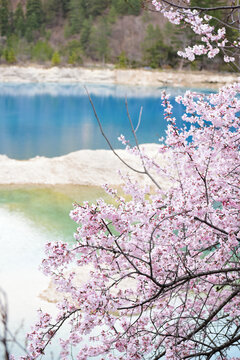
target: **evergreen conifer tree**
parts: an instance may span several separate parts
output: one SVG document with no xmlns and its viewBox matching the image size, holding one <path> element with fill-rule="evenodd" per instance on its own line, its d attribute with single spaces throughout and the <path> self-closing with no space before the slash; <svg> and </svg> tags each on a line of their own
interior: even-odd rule
<svg viewBox="0 0 240 360">
<path fill-rule="evenodd" d="M 97 50 L 99 57 L 99 58 L 102 62 L 104 64 L 108 58 L 110 50 L 108 44 L 108 38 L 110 33 L 109 29 L 109 25 L 106 18 L 103 17 L 100 22 L 99 27 L 99 39 L 98 43 Z"/>
<path fill-rule="evenodd" d="M 82 26 L 80 38 L 80 44 L 83 50 L 87 50 L 88 44 L 89 43 L 89 39 L 91 31 L 92 23 L 92 18 L 90 17 L 91 18 L 87 18 L 83 21 Z"/>
<path fill-rule="evenodd" d="M 19 2 L 15 11 L 14 16 L 14 29 L 15 33 L 19 36 L 24 36 L 25 32 L 25 18 L 22 5 L 21 2 Z"/>
<path fill-rule="evenodd" d="M 139 15 L 141 8 L 142 0 L 112 0 L 112 3 L 116 10 L 120 15 Z"/>
<path fill-rule="evenodd" d="M 86 4 L 85 0 L 70 0 L 69 7 L 69 15 L 70 33 L 72 34 L 79 33 L 83 24 L 84 20 L 85 18 L 86 20 Z"/>
<path fill-rule="evenodd" d="M 63 15 L 63 4 L 62 0 L 48 0 L 48 1 L 44 3 L 44 9 L 46 21 L 47 24 L 53 25 L 53 26 L 57 24 L 59 20 Z"/>
<path fill-rule="evenodd" d="M 62 6 L 63 16 L 66 17 L 68 13 L 69 9 L 70 0 L 61 0 Z"/>
<path fill-rule="evenodd" d="M 8 34 L 9 28 L 9 16 L 10 16 L 8 0 L 0 0 L 0 32 L 1 36 L 5 36 Z"/>
<path fill-rule="evenodd" d="M 147 65 L 153 68 L 157 68 L 166 65 L 174 66 L 176 61 L 176 54 L 171 46 L 165 43 L 163 35 L 159 27 L 157 26 L 155 27 L 150 23 L 147 28 L 147 33 L 143 43 L 143 50 L 144 60 Z"/>
<path fill-rule="evenodd" d="M 40 30 L 43 23 L 44 17 L 43 9 L 41 0 L 27 0 L 26 11 L 26 20 L 27 34 L 28 40 L 32 40 L 33 35 L 31 34 L 35 31 L 36 31 Z"/>
<path fill-rule="evenodd" d="M 110 4 L 110 0 L 87 0 L 86 3 L 87 15 L 95 17 L 101 14 Z"/>
<path fill-rule="evenodd" d="M 105 63 L 109 55 L 110 50 L 108 44 L 109 29 L 109 25 L 106 17 L 102 17 L 96 26 L 92 27 L 90 36 L 89 41 L 89 55 L 95 59 L 96 60 L 102 61 L 102 63 Z"/>
</svg>

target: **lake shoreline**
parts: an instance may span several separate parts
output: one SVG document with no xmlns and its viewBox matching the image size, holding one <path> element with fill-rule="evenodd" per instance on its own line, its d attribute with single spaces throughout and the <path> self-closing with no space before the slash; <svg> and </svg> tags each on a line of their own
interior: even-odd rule
<svg viewBox="0 0 240 360">
<path fill-rule="evenodd" d="M 40 66 L 17 66 L 0 66 L 0 83 L 9 84 L 16 83 L 20 84 L 33 83 L 54 83 L 65 84 L 69 83 L 82 84 L 86 83 L 111 84 L 119 84 L 135 86 L 152 86 L 152 90 L 156 86 L 184 86 L 195 87 L 199 88 L 204 87 L 217 87 L 237 81 L 238 78 L 236 74 L 226 74 L 201 72 L 163 71 L 138 69 L 134 70 L 104 69 L 97 69 L 66 67 L 54 67 L 48 68 Z M 119 175 L 119 170 L 125 173 L 128 171 L 127 167 L 117 159 L 115 155 L 109 150 L 81 150 L 66 155 L 52 158 L 38 156 L 28 160 L 17 160 L 9 158 L 5 155 L 0 155 L 0 164 L 1 168 L 0 177 L 0 185 L 11 184 L 44 184 L 48 185 L 61 184 L 71 184 L 96 186 L 100 186 L 107 183 L 114 186 L 122 185 L 123 181 Z M 136 158 L 123 150 L 117 150 L 118 154 L 133 167 L 137 167 L 142 170 L 142 166 L 139 162 L 136 166 Z M 145 146 L 149 155 L 160 162 L 164 161 L 159 157 L 157 144 L 146 144 Z M 141 174 L 134 173 L 135 178 L 142 183 L 149 183 L 147 177 Z M 164 185 L 168 186 L 166 180 Z"/>
<path fill-rule="evenodd" d="M 51 158 L 37 156 L 28 160 L 17 160 L 9 158 L 5 155 L 0 155 L 0 185 L 38 185 L 42 184 L 47 185 L 80 185 L 101 186 L 108 184 L 115 186 L 123 185 L 124 181 L 119 174 L 119 170 L 125 175 L 128 171 L 138 181 L 142 184 L 152 185 L 151 180 L 143 174 L 140 174 L 128 169 L 126 165 L 118 159 L 111 150 L 80 150 L 62 156 Z M 133 155 L 124 150 L 116 150 L 117 154 L 126 162 L 131 166 L 139 170 L 143 170 L 140 159 Z M 156 144 L 145 144 L 141 145 L 149 156 L 153 158 L 159 163 L 164 164 L 164 160 L 158 151 L 160 145 Z M 159 179 L 163 188 L 169 187 L 166 179 Z"/>
<path fill-rule="evenodd" d="M 46 67 L 38 65 L 32 65 L 22 66 L 16 65 L 8 66 L 0 65 L 0 83 L 61 83 L 74 83 L 91 84 L 89 83 L 131 85 L 151 86 L 190 87 L 216 89 L 220 87 L 234 82 L 238 80 L 238 75 L 234 73 L 217 73 L 205 71 L 191 71 L 169 70 L 135 69 L 116 69 L 107 67 L 103 68 L 66 67 Z"/>
</svg>

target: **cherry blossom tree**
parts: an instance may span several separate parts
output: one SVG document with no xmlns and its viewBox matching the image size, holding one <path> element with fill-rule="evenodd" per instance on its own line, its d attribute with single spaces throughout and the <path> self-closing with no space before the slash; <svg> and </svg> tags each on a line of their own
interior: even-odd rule
<svg viewBox="0 0 240 360">
<path fill-rule="evenodd" d="M 167 92 L 162 92 L 162 103 L 167 124 L 166 138 L 159 144 L 158 152 L 161 157 L 161 162 L 152 159 L 138 142 L 129 112 L 129 118 L 136 144 L 132 147 L 122 134 L 119 139 L 126 147 L 126 151 L 140 159 L 141 167 L 128 164 L 128 174 L 122 174 L 124 197 L 106 184 L 105 189 L 114 199 L 115 206 L 100 199 L 94 204 L 87 203 L 76 204 L 70 215 L 77 224 L 74 243 L 53 242 L 46 244 L 46 257 L 42 263 L 43 272 L 51 278 L 64 300 L 58 303 L 58 314 L 55 319 L 39 310 L 39 320 L 28 337 L 29 341 L 28 355 L 21 358 L 27 360 L 41 358 L 63 327 L 68 326 L 68 334 L 61 338 L 61 359 L 87 360 L 92 358 L 113 360 L 162 359 L 170 360 L 185 359 L 240 359 L 239 355 L 231 355 L 231 350 L 240 353 L 240 189 L 239 119 L 240 103 L 240 82 L 221 88 L 218 93 L 205 95 L 188 91 L 182 96 L 177 97 L 176 101 L 187 107 L 183 118 L 185 125 L 180 130 L 172 113 L 172 107 Z M 211 58 L 219 51 L 225 51 L 227 44 L 224 28 L 217 31 L 209 25 L 209 16 L 198 8 L 188 9 L 189 2 L 153 1 L 153 5 L 174 23 L 184 22 L 189 24 L 195 33 L 201 36 L 201 43 L 186 49 L 180 54 L 191 60 L 198 54 L 205 54 Z M 143 186 L 133 177 L 136 172 L 149 179 L 150 186 Z M 80 282 L 78 273 L 89 268 L 89 279 Z M 100 121 L 92 104 L 103 135 L 105 136 Z M 226 56 L 225 61 L 234 61 Z"/>
<path fill-rule="evenodd" d="M 240 7 L 239 0 L 227 1 L 203 1 L 209 5 L 205 6 L 196 6 L 191 3 L 198 3 L 197 1 L 183 0 L 174 1 L 170 0 L 152 0 L 152 7 L 154 10 L 159 12 L 172 23 L 178 25 L 186 26 L 190 27 L 196 36 L 196 43 L 192 46 L 187 46 L 183 51 L 179 51 L 179 55 L 191 61 L 195 60 L 196 56 L 202 55 L 206 55 L 211 59 L 221 52 L 226 63 L 231 63 L 234 68 L 238 70 L 240 69 L 239 60 L 240 44 L 239 39 L 240 17 Z M 215 4 L 211 7 L 209 3 Z M 217 23 L 217 27 L 212 24 Z"/>
</svg>

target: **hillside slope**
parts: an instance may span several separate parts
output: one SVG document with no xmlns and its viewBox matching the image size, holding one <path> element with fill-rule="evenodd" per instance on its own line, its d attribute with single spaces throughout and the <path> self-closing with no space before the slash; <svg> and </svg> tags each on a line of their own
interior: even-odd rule
<svg viewBox="0 0 240 360">
<path fill-rule="evenodd" d="M 143 0 L 6 0 L 0 0 L 0 63 L 34 63 L 60 65 L 78 65 L 114 63 L 118 68 L 146 66 L 153 68 L 177 68 L 189 65 L 177 57 L 177 52 L 182 46 L 192 42 L 190 32 L 182 30 L 169 24 L 159 13 L 143 10 Z M 209 63 L 205 60 L 200 59 L 191 65 L 195 69 L 209 68 Z M 223 64 L 217 60 L 214 65 L 215 68 L 223 68 Z"/>
</svg>

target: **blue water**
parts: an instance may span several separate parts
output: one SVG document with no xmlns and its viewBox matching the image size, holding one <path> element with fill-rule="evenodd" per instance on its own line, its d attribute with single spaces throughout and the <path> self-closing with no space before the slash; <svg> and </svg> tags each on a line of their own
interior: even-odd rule
<svg viewBox="0 0 240 360">
<path fill-rule="evenodd" d="M 50 157 L 58 156 L 82 149 L 105 149 L 109 148 L 100 132 L 85 90 L 81 84 L 52 84 L 0 84 L 0 153 L 16 159 L 27 159 L 38 155 Z M 166 123 L 163 118 L 163 109 L 160 98 L 163 88 L 118 86 L 112 85 L 87 85 L 105 132 L 114 147 L 118 149 L 122 147 L 117 138 L 120 134 L 124 134 L 128 139 L 133 140 L 125 105 L 125 97 L 127 97 L 129 109 L 134 125 L 137 125 L 140 109 L 143 105 L 142 119 L 141 124 L 137 132 L 139 143 L 147 143 L 158 142 L 158 138 L 165 135 Z M 181 117 L 184 111 L 184 107 L 174 102 L 174 96 L 181 94 L 187 89 L 167 89 L 173 95 L 171 99 L 174 106 L 173 114 L 177 119 L 177 125 L 182 126 Z"/>
</svg>

